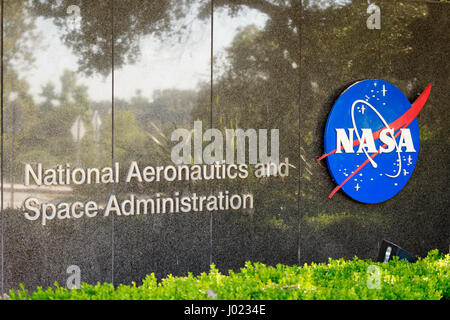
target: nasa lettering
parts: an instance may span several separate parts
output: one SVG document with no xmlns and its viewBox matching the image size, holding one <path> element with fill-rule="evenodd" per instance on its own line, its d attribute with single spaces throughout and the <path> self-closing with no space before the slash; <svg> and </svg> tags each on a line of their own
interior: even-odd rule
<svg viewBox="0 0 450 320">
<path fill-rule="evenodd" d="M 428 99 L 432 85 L 428 85 L 424 91 L 412 105 L 404 94 L 392 84 L 383 80 L 371 79 L 355 83 L 342 93 L 335 103 L 330 113 L 325 130 L 325 154 L 318 159 L 319 161 L 326 158 L 329 171 L 337 186 L 329 196 L 331 199 L 340 188 L 349 196 L 355 200 L 364 203 L 378 203 L 383 202 L 395 196 L 406 184 L 412 175 L 418 159 L 420 143 L 418 122 L 416 118 Z"/>
</svg>

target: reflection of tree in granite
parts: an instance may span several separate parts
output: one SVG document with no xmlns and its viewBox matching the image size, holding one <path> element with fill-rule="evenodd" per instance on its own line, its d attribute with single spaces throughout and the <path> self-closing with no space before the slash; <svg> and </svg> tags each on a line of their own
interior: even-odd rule
<svg viewBox="0 0 450 320">
<path fill-rule="evenodd" d="M 55 24 L 66 31 L 63 38 L 67 46 L 71 47 L 79 60 L 80 70 L 90 74 L 96 71 L 106 75 L 111 72 L 110 59 L 105 58 L 111 56 L 111 16 L 114 9 L 115 62 L 117 69 L 121 66 L 135 62 L 140 54 L 139 38 L 148 35 L 164 37 L 164 41 L 172 41 L 171 39 L 181 39 L 185 33 L 190 31 L 190 23 L 197 17 L 205 20 L 210 18 L 211 1 L 189 0 L 180 1 L 172 0 L 151 1 L 143 0 L 113 1 L 109 0 L 84 1 L 80 4 L 81 28 L 71 29 L 67 27 L 67 14 L 66 9 L 74 3 L 70 0 L 62 0 L 57 3 L 51 0 L 32 0 L 29 5 L 33 13 L 37 15 L 53 19 Z M 276 0 L 268 1 L 260 0 L 256 1 L 242 0 L 214 0 L 214 7 L 217 11 L 222 8 L 230 9 L 230 15 L 235 15 L 244 7 L 258 10 L 271 18 L 271 25 L 279 30 L 287 44 L 298 36 L 293 30 L 299 29 L 301 0 Z M 287 50 L 291 50 L 291 57 L 297 57 L 296 51 L 297 47 L 283 46 Z"/>
<path fill-rule="evenodd" d="M 140 56 L 139 37 L 149 34 L 159 35 L 178 34 L 183 25 L 177 25 L 176 21 L 186 16 L 192 6 L 199 2 L 191 0 L 183 1 L 174 1 L 170 0 L 154 1 L 137 0 L 131 1 L 113 1 L 109 0 L 85 1 L 79 4 L 81 21 L 80 28 L 69 28 L 66 23 L 68 16 L 66 9 L 74 2 L 69 0 L 62 0 L 57 3 L 51 0 L 34 0 L 30 2 L 30 7 L 34 14 L 53 19 L 54 23 L 66 32 L 62 37 L 67 46 L 71 47 L 78 58 L 80 70 L 90 75 L 96 71 L 106 75 L 111 72 L 111 59 L 106 57 L 111 57 L 111 33 L 112 29 L 111 22 L 112 10 L 114 9 L 115 62 L 117 67 L 134 62 Z"/>
<path fill-rule="evenodd" d="M 5 19 L 4 24 L 4 52 L 3 59 L 4 93 L 3 100 L 5 121 L 4 145 L 8 147 L 4 150 L 4 157 L 9 160 L 4 163 L 4 172 L 8 173 L 5 177 L 5 182 L 9 182 L 11 179 L 10 173 L 14 175 L 20 170 L 20 163 L 9 161 L 12 156 L 17 157 L 21 144 L 20 145 L 21 138 L 26 132 L 26 125 L 35 118 L 35 106 L 32 98 L 28 92 L 28 85 L 26 80 L 20 77 L 18 70 L 23 65 L 32 66 L 33 62 L 33 46 L 36 42 L 38 38 L 34 31 L 35 25 L 35 21 L 34 17 L 30 16 L 22 1 L 5 2 L 5 11 L 14 12 L 10 19 Z M 9 151 L 10 147 L 14 151 L 14 153 Z M 13 122 L 14 128 L 10 127 Z"/>
<path fill-rule="evenodd" d="M 145 131 L 150 132 L 154 131 L 153 123 L 162 128 L 172 130 L 177 127 L 187 127 L 192 126 L 193 121 L 191 116 L 191 112 L 198 98 L 198 92 L 191 90 L 168 89 L 164 90 L 156 90 L 153 94 L 153 101 L 150 101 L 138 91 L 135 96 L 127 100 L 118 99 L 115 103 L 117 110 L 122 110 L 131 112 L 135 115 L 140 127 Z"/>
</svg>

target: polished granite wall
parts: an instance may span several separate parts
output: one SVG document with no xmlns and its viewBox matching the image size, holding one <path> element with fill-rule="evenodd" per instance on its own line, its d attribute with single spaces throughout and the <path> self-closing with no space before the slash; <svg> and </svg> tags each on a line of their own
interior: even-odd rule
<svg viewBox="0 0 450 320">
<path fill-rule="evenodd" d="M 205 272 L 213 262 L 221 271 L 238 270 L 247 261 L 260 261 L 267 264 L 299 264 L 325 261 L 330 257 L 376 258 L 381 240 L 388 239 L 421 256 L 434 247 L 447 252 L 449 243 L 448 192 L 448 111 L 450 68 L 449 4 L 430 1 L 372 1 L 381 7 L 381 29 L 367 29 L 368 1 L 202 1 L 87 0 L 31 1 L 4 0 L 2 199 L 2 268 L 3 290 L 17 287 L 21 283 L 30 288 L 66 283 L 68 266 L 80 267 L 82 282 L 136 283 L 153 271 L 158 277 Z M 429 82 L 434 86 L 429 101 L 419 117 L 421 147 L 418 164 L 410 181 L 396 197 L 382 204 L 366 205 L 353 201 L 340 191 L 332 200 L 327 198 L 334 186 L 326 166 L 315 161 L 323 152 L 323 132 L 328 115 L 335 100 L 345 88 L 356 81 L 370 78 L 384 79 L 399 87 L 412 102 Z M 144 166 L 170 166 L 171 132 L 179 127 L 192 130 L 195 120 L 203 122 L 203 128 L 280 129 L 280 161 L 289 158 L 290 176 L 194 182 L 168 182 L 38 187 L 24 186 L 24 165 L 42 163 L 45 168 L 68 164 L 86 168 L 111 166 L 118 161 L 125 169 L 133 160 Z M 181 193 L 214 194 L 223 190 L 254 195 L 254 209 L 131 216 L 113 216 L 49 221 L 47 225 L 25 219 L 22 204 L 26 198 L 33 197 L 43 202 L 94 200 L 104 206 L 111 194 L 123 200 L 133 194 L 143 197 Z"/>
</svg>

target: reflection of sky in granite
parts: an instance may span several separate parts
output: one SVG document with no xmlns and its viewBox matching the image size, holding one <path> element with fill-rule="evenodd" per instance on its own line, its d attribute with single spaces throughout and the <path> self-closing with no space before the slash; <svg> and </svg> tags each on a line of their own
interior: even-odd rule
<svg viewBox="0 0 450 320">
<path fill-rule="evenodd" d="M 210 21 L 201 21 L 192 18 L 191 31 L 179 44 L 176 40 L 168 44 L 162 42 L 157 39 L 147 36 L 141 39 L 141 56 L 139 62 L 133 65 L 128 65 L 116 71 L 116 90 L 116 97 L 127 99 L 135 95 L 138 89 L 142 90 L 142 95 L 152 99 L 153 90 L 174 88 L 181 89 L 195 89 L 199 81 L 209 81 L 210 75 Z M 41 35 L 40 45 L 36 49 L 35 54 L 36 60 L 32 69 L 23 71 L 23 76 L 29 81 L 31 92 L 39 102 L 41 87 L 49 81 L 53 81 L 58 91 L 60 85 L 59 79 L 64 69 L 77 70 L 77 59 L 70 49 L 63 45 L 59 35 L 60 31 L 53 24 L 50 20 L 38 18 L 36 22 L 37 30 Z M 266 21 L 265 15 L 255 10 L 244 10 L 236 17 L 230 17 L 226 11 L 220 10 L 215 13 L 214 40 L 215 54 L 230 45 L 239 28 L 252 24 L 262 29 Z M 88 77 L 79 74 L 79 82 L 88 86 L 90 97 L 94 100 L 111 100 L 111 77 L 109 76 L 105 79 L 99 75 Z M 49 59 L 50 51 L 52 57 L 61 57 L 61 59 Z"/>
<path fill-rule="evenodd" d="M 352 0 L 307 0 L 303 2 L 303 3 L 306 8 L 313 7 L 317 7 L 321 9 L 326 9 L 330 7 L 338 8 L 348 4 L 352 2 Z"/>
</svg>

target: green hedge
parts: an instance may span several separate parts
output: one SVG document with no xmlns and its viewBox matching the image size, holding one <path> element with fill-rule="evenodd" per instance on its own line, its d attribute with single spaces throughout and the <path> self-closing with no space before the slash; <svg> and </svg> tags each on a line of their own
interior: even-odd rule
<svg viewBox="0 0 450 320">
<path fill-rule="evenodd" d="M 327 264 L 312 264 L 301 267 L 281 265 L 270 267 L 260 263 L 247 263 L 238 274 L 230 271 L 228 275 L 223 275 L 212 265 L 209 273 L 203 273 L 196 277 L 190 274 L 186 277 L 174 277 L 170 275 L 159 282 L 153 274 L 146 277 L 141 285 L 120 285 L 116 288 L 109 283 L 93 285 L 83 284 L 80 290 L 71 290 L 58 286 L 44 290 L 40 288 L 31 293 L 24 289 L 10 291 L 10 299 L 80 299 L 84 300 L 111 299 L 195 299 L 218 299 L 222 300 L 235 299 L 375 299 L 449 299 L 450 295 L 449 265 L 450 255 L 440 255 L 437 250 L 433 250 L 424 258 L 415 263 L 396 259 L 386 264 L 355 258 L 350 261 L 330 259 Z M 372 265 L 379 267 L 379 289 L 368 287 L 368 282 L 376 284 L 367 269 Z"/>
</svg>

